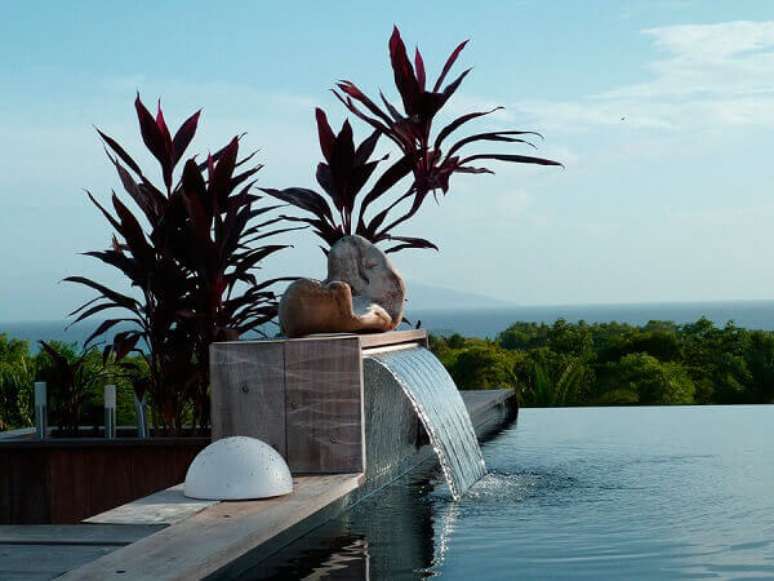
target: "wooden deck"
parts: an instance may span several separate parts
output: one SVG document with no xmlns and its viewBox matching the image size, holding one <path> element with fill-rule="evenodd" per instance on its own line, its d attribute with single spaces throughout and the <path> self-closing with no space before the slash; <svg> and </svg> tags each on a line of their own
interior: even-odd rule
<svg viewBox="0 0 774 581">
<path fill-rule="evenodd" d="M 165 526 L 153 525 L 124 526 L 118 525 L 0 525 L 0 577 L 3 581 L 51 579 L 98 559 L 116 550 L 136 542 L 161 530 Z"/>
<path fill-rule="evenodd" d="M 294 492 L 289 496 L 259 501 L 239 502 L 196 501 L 183 497 L 182 486 L 176 486 L 90 518 L 83 525 L 58 525 L 0 526 L 0 580 L 61 578 L 67 580 L 139 579 L 180 580 L 226 577 L 257 563 L 342 511 L 359 499 L 363 476 L 359 474 L 334 474 L 294 477 Z M 479 435 L 483 434 L 493 422 L 497 424 L 513 395 L 512 390 L 462 391 L 463 398 Z"/>
<path fill-rule="evenodd" d="M 294 492 L 289 496 L 259 501 L 237 502 L 220 502 L 179 523 L 113 552 L 63 576 L 63 580 L 149 579 L 160 580 L 183 580 L 200 579 L 220 570 L 284 532 L 306 521 L 308 530 L 323 522 L 319 513 L 358 488 L 361 483 L 361 475 L 332 475 L 294 478 Z"/>
</svg>

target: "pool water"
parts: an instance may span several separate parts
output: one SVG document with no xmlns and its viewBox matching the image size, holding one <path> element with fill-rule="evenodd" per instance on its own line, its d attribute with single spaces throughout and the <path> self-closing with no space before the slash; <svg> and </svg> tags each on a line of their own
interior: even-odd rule
<svg viewBox="0 0 774 581">
<path fill-rule="evenodd" d="M 437 469 L 428 464 L 362 501 L 356 507 L 291 545 L 269 563 L 251 573 L 250 578 L 305 579 L 419 579 L 431 577 L 466 580 L 552 578 L 625 579 L 717 578 L 774 579 L 774 406 L 522 409 L 518 423 L 484 445 L 483 451 L 490 474 L 473 486 L 459 503 L 452 501 Z"/>
</svg>

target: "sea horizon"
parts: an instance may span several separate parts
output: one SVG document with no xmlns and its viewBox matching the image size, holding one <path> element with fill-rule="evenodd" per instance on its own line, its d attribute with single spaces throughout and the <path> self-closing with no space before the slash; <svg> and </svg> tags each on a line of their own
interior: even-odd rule
<svg viewBox="0 0 774 581">
<path fill-rule="evenodd" d="M 553 323 L 560 318 L 572 322 L 585 321 L 589 323 L 619 322 L 634 325 L 643 325 L 652 320 L 671 321 L 680 324 L 692 323 L 704 316 L 720 327 L 731 321 L 739 327 L 760 330 L 774 330 L 774 300 L 759 300 L 646 302 L 638 303 L 605 303 L 549 305 L 484 306 L 447 308 L 407 308 L 405 314 L 412 326 L 419 322 L 423 328 L 434 334 L 449 335 L 456 333 L 471 337 L 492 338 L 515 322 Z M 32 320 L 0 321 L 0 332 L 14 338 L 27 340 L 33 348 L 38 340 L 54 340 L 81 344 L 103 319 L 81 322 L 69 328 L 70 320 Z M 128 328 L 117 325 L 114 332 Z M 274 327 L 269 334 L 277 333 L 278 329 Z M 114 333 L 108 333 L 106 338 L 111 338 Z"/>
</svg>

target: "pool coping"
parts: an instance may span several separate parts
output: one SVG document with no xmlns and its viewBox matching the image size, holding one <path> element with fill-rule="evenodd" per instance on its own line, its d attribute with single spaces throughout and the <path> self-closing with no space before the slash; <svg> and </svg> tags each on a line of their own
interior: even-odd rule
<svg viewBox="0 0 774 581">
<path fill-rule="evenodd" d="M 344 511 L 373 491 L 364 486 L 365 479 L 362 473 L 294 477 L 294 492 L 290 495 L 267 500 L 239 502 L 200 502 L 184 499 L 180 485 L 87 519 L 90 524 L 122 524 L 127 526 L 168 525 L 161 530 L 64 574 L 60 579 L 70 580 L 135 579 L 210 579 L 229 578 L 259 563 L 310 531 Z M 517 406 L 513 390 L 461 391 L 478 437 L 485 438 L 516 416 Z M 418 449 L 413 461 L 403 466 L 402 474 L 433 456 L 430 445 Z"/>
</svg>

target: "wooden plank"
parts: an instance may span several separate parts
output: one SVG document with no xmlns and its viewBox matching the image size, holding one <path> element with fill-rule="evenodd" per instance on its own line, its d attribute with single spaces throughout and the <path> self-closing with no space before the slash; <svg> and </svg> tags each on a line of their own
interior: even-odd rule
<svg viewBox="0 0 774 581">
<path fill-rule="evenodd" d="M 8 448 L 3 444 L 0 448 L 0 514 L 0 523 L 43 523 L 50 522 L 51 502 L 49 491 L 51 483 L 47 468 L 48 460 L 48 453 L 43 449 L 19 450 Z"/>
<path fill-rule="evenodd" d="M 212 344 L 211 348 L 212 414 L 212 440 L 235 435 L 249 436 L 261 439 L 272 446 L 282 455 L 286 455 L 284 350 L 282 343 L 272 342 L 233 342 Z"/>
<path fill-rule="evenodd" d="M 123 546 L 137 541 L 164 528 L 164 525 L 140 525 L 136 526 L 116 525 L 78 524 L 76 525 L 0 525 L 0 545 L 16 544 L 55 545 L 107 545 Z"/>
<path fill-rule="evenodd" d="M 33 573 L 25 572 L 21 573 L 17 572 L 6 572 L 0 570 L 2 574 L 2 581 L 46 581 L 56 577 L 50 573 Z"/>
<path fill-rule="evenodd" d="M 207 508 L 217 503 L 219 501 L 193 499 L 185 497 L 183 493 L 183 483 L 147 496 L 86 519 L 84 522 L 123 525 L 153 525 L 172 524 L 182 521 Z"/>
<path fill-rule="evenodd" d="M 116 546 L 103 546 L 85 545 L 81 546 L 63 545 L 8 545 L 0 544 L 0 579 L 17 578 L 27 579 L 34 578 L 52 578 L 96 560 L 116 550 Z"/>
<path fill-rule="evenodd" d="M 360 339 L 361 347 L 364 349 L 409 343 L 418 343 L 427 348 L 428 340 L 427 330 L 421 329 L 413 329 L 402 331 L 394 331 L 386 333 L 380 333 L 357 335 Z"/>
<path fill-rule="evenodd" d="M 362 364 L 358 337 L 352 337 L 336 341 L 325 339 L 290 342 L 285 343 L 286 397 L 287 461 L 293 473 L 344 473 L 363 472 L 365 462 L 363 409 Z"/>
<path fill-rule="evenodd" d="M 0 450 L 29 450 L 40 449 L 51 450 L 117 448 L 201 448 L 203 442 L 208 443 L 209 437 L 191 435 L 177 437 L 165 436 L 139 440 L 135 437 L 121 437 L 110 440 L 100 437 L 51 437 L 44 440 L 33 438 L 11 439 L 0 441 Z M 120 453 L 124 453 L 123 449 Z"/>
<path fill-rule="evenodd" d="M 362 474 L 301 477 L 294 479 L 294 492 L 287 496 L 259 501 L 237 502 L 221 502 L 188 519 L 85 565 L 64 575 L 61 580 L 101 580 L 116 578 L 124 580 L 148 579 L 161 580 L 188 580 L 201 579 L 227 566 L 250 551 L 260 546 L 346 497 L 361 485 Z M 123 571 L 119 577 L 115 571 Z"/>
<path fill-rule="evenodd" d="M 313 334 L 303 337 L 290 339 L 282 337 L 269 339 L 261 339 L 250 341 L 239 341 L 240 344 L 282 344 L 309 341 L 316 341 L 320 339 L 339 340 L 354 337 L 359 337 L 363 342 L 364 347 L 378 346 L 409 342 L 415 342 L 426 343 L 427 339 L 427 331 L 424 329 L 409 329 L 411 330 L 392 331 L 384 333 L 367 333 L 363 334 L 347 333 L 321 333 Z M 231 344 L 234 342 L 218 342 L 212 344 L 218 346 Z"/>
</svg>

